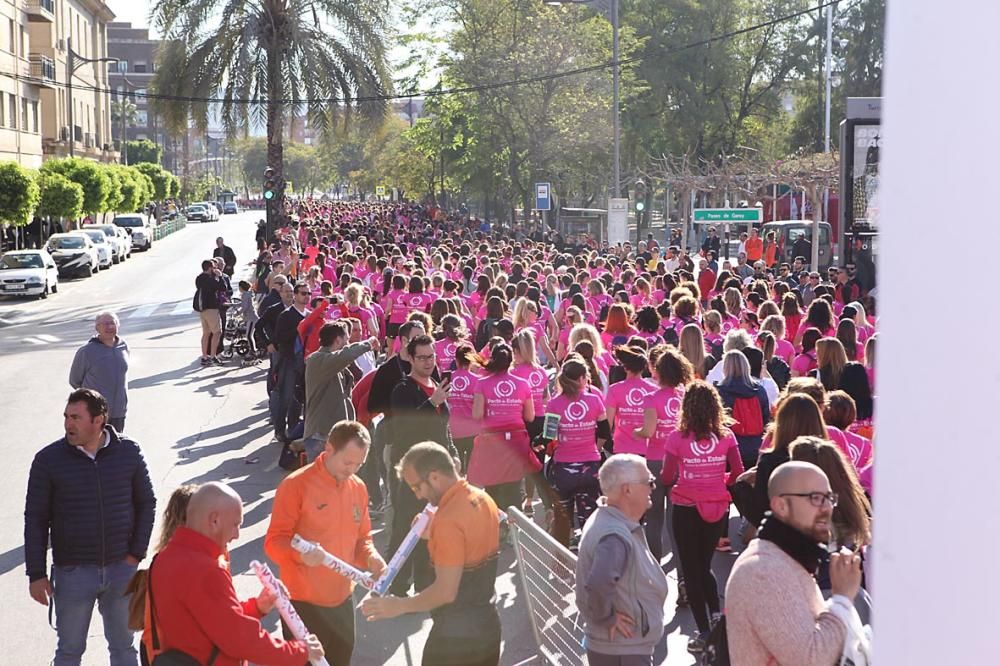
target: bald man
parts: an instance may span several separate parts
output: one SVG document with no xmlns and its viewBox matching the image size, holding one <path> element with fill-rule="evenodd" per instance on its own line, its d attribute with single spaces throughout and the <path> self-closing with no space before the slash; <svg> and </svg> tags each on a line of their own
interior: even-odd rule
<svg viewBox="0 0 1000 666">
<path fill-rule="evenodd" d="M 273 637 L 261 627 L 260 619 L 273 609 L 275 597 L 264 590 L 256 599 L 241 601 L 237 597 L 229 570 L 227 545 L 238 538 L 242 517 L 242 500 L 236 492 L 222 482 L 204 483 L 192 496 L 187 507 L 185 525 L 179 528 L 150 566 L 150 602 L 161 652 L 175 649 L 205 664 L 214 657 L 214 666 L 236 666 L 246 660 L 257 664 L 275 666 L 300 666 L 323 655 L 322 646 L 313 635 L 306 641 L 286 641 Z"/>
<path fill-rule="evenodd" d="M 838 499 L 825 474 L 819 467 L 807 462 L 787 462 L 778 467 L 768 480 L 769 509 L 757 537 L 736 560 L 726 588 L 726 618 L 730 657 L 733 665 L 755 666 L 768 663 L 825 666 L 838 662 L 844 647 L 847 619 L 857 615 L 852 601 L 860 589 L 861 577 L 860 558 L 852 553 L 830 555 L 830 577 L 833 596 L 828 605 L 813 578 L 821 561 L 827 554 L 824 544 L 830 542 L 832 513 Z"/>
</svg>

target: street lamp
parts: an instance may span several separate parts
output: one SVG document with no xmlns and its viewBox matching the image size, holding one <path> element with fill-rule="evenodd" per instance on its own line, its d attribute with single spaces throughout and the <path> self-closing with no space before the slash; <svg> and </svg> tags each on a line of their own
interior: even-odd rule
<svg viewBox="0 0 1000 666">
<path fill-rule="evenodd" d="M 72 47 L 72 38 L 66 38 L 68 55 L 67 68 L 67 82 L 70 129 L 70 156 L 75 157 L 75 126 L 73 96 L 73 76 L 76 70 L 81 66 L 85 64 L 110 62 L 121 63 L 118 58 L 109 57 L 93 59 L 85 58 L 74 51 Z"/>
<path fill-rule="evenodd" d="M 620 126 L 620 79 L 619 4 L 620 0 L 544 0 L 544 4 L 552 6 L 559 6 L 563 4 L 592 5 L 610 21 L 613 33 L 613 178 L 613 197 L 621 196 Z"/>
</svg>

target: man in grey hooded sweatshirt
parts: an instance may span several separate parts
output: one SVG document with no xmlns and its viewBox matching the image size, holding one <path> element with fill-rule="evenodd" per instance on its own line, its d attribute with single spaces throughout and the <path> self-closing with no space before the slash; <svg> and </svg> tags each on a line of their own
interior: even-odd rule
<svg viewBox="0 0 1000 666">
<path fill-rule="evenodd" d="M 85 388 L 99 392 L 108 401 L 108 423 L 120 434 L 124 429 L 127 407 L 127 376 L 130 352 L 127 343 L 118 336 L 119 322 L 117 315 L 111 312 L 101 312 L 96 316 L 95 323 L 96 335 L 76 351 L 69 375 L 69 383 L 74 389 Z"/>
</svg>

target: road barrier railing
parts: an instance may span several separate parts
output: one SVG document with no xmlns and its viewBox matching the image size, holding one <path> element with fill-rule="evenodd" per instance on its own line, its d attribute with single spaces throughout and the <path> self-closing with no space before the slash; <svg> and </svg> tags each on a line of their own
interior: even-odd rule
<svg viewBox="0 0 1000 666">
<path fill-rule="evenodd" d="M 573 553 L 559 543 L 519 509 L 512 506 L 507 509 L 510 528 L 514 544 L 521 586 L 529 613 L 533 633 L 542 662 L 555 666 L 587 664 L 583 628 L 579 620 L 575 597 L 575 574 L 577 558 Z"/>
</svg>

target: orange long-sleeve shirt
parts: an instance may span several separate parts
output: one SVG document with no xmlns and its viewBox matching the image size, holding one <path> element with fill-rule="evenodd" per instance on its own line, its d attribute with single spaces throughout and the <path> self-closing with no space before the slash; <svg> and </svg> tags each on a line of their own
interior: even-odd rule
<svg viewBox="0 0 1000 666">
<path fill-rule="evenodd" d="M 280 567 L 280 577 L 288 589 L 292 599 L 326 607 L 338 606 L 351 595 L 353 584 L 349 579 L 323 566 L 309 567 L 302 563 L 301 557 L 290 545 L 292 536 L 297 533 L 305 539 L 319 543 L 327 552 L 363 570 L 367 569 L 369 557 L 377 553 L 372 541 L 367 489 L 360 479 L 354 476 L 340 483 L 327 471 L 324 462 L 328 454 L 324 452 L 310 465 L 294 472 L 279 484 L 273 505 L 271 521 L 265 538 L 265 553 Z"/>
</svg>

